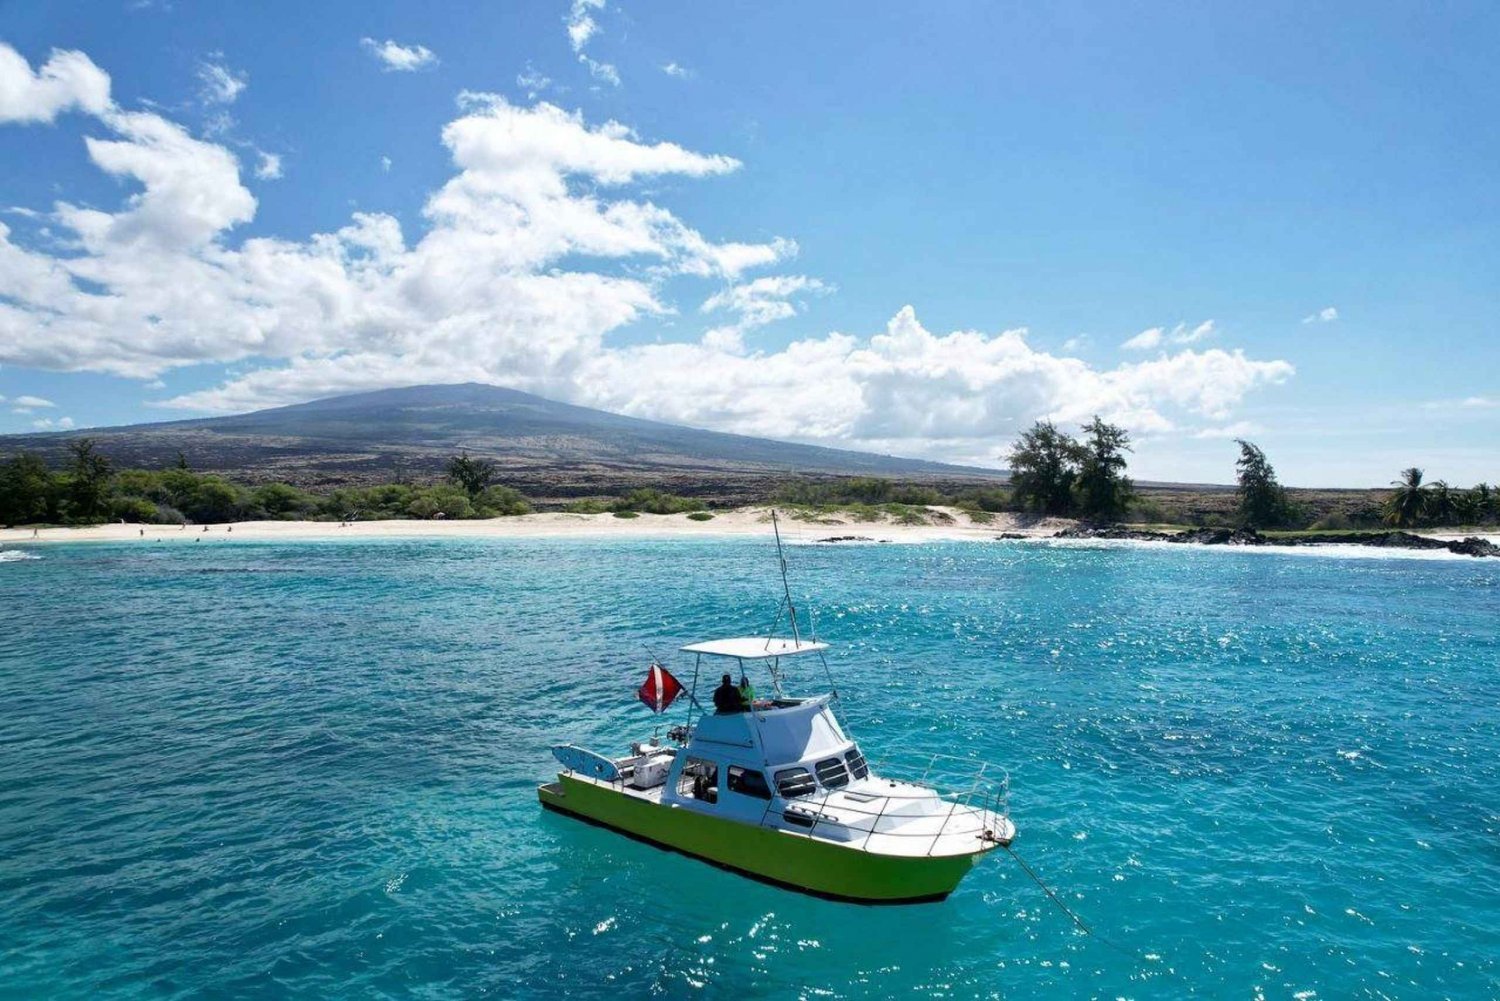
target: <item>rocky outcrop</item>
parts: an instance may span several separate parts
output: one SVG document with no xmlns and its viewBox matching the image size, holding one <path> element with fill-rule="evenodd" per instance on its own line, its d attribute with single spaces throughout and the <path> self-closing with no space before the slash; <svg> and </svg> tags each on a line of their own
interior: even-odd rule
<svg viewBox="0 0 1500 1001">
<path fill-rule="evenodd" d="M 1448 550 L 1457 554 L 1479 557 L 1500 557 L 1500 547 L 1485 539 L 1470 536 L 1460 541 L 1447 543 Z"/>
<path fill-rule="evenodd" d="M 1455 554 L 1479 557 L 1500 557 L 1500 547 L 1482 538 L 1469 537 L 1459 541 L 1436 539 L 1401 531 L 1329 534 L 1321 533 L 1295 533 L 1268 538 L 1252 529 L 1200 528 L 1174 533 L 1151 531 L 1118 524 L 1094 525 L 1080 523 L 1055 534 L 1053 538 L 1152 541 L 1189 544 L 1257 546 L 1266 545 L 1313 546 L 1338 544 L 1421 550 L 1446 550 Z"/>
</svg>

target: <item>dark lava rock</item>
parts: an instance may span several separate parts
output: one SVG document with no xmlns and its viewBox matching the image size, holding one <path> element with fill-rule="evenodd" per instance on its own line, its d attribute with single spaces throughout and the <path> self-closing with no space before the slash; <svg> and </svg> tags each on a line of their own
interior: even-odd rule
<svg viewBox="0 0 1500 1001">
<path fill-rule="evenodd" d="M 1074 539 L 1115 539 L 1209 545 L 1252 546 L 1268 545 L 1311 546 L 1342 544 L 1384 548 L 1397 548 L 1419 550 L 1446 550 L 1457 554 L 1478 557 L 1500 557 L 1500 546 L 1478 537 L 1469 537 L 1459 541 L 1435 539 L 1403 531 L 1333 533 L 1294 533 L 1268 538 L 1249 528 L 1198 528 L 1175 533 L 1164 533 L 1117 525 L 1078 524 L 1057 533 L 1054 537 Z"/>
<path fill-rule="evenodd" d="M 1085 523 L 1080 523 L 1053 534 L 1053 538 L 1072 539 L 1096 539 L 1146 541 L 1165 541 L 1174 540 L 1174 536 L 1167 533 L 1154 532 L 1117 524 L 1097 525 Z"/>
<path fill-rule="evenodd" d="M 819 543 L 867 542 L 872 542 L 876 541 L 872 537 L 858 536 L 849 535 L 851 536 L 836 536 L 815 540 Z"/>
<path fill-rule="evenodd" d="M 1447 543 L 1447 549 L 1456 554 L 1478 557 L 1500 557 L 1500 546 L 1478 537 L 1468 537 L 1460 541 Z"/>
<path fill-rule="evenodd" d="M 1193 543 L 1207 545 L 1221 545 L 1254 546 L 1266 544 L 1266 540 L 1253 529 L 1202 528 L 1188 531 L 1167 537 L 1167 541 L 1178 543 Z"/>
</svg>

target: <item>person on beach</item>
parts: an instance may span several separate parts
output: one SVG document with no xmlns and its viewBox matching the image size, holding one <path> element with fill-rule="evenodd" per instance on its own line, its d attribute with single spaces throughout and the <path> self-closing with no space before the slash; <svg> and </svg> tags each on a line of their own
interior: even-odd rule
<svg viewBox="0 0 1500 1001">
<path fill-rule="evenodd" d="M 713 700 L 717 713 L 728 714 L 744 712 L 747 707 L 741 695 L 740 689 L 734 685 L 731 675 L 726 673 L 722 677 L 721 685 L 714 691 Z"/>
</svg>

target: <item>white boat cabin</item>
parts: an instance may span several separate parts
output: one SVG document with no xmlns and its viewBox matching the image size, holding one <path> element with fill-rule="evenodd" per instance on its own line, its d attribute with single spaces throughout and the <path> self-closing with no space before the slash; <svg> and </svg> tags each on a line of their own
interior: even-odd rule
<svg viewBox="0 0 1500 1001">
<path fill-rule="evenodd" d="M 718 685 L 718 659 L 738 661 L 731 678 L 744 677 L 747 660 L 767 667 L 775 696 L 755 700 L 744 711 L 720 712 L 699 705 L 688 726 L 675 728 L 671 736 L 684 746 L 633 745 L 634 755 L 603 764 L 595 780 L 617 783 L 622 792 L 654 800 L 664 806 L 706 812 L 726 819 L 854 845 L 869 851 L 895 855 L 943 855 L 974 851 L 975 839 L 1008 840 L 1012 833 L 999 796 L 976 785 L 967 794 L 944 796 L 928 787 L 876 777 L 857 744 L 845 733 L 831 708 L 833 694 L 797 699 L 781 694 L 781 659 L 822 652 L 828 644 L 778 638 L 750 637 L 700 643 L 681 649 L 700 658 L 695 677 L 706 676 L 713 685 Z"/>
</svg>

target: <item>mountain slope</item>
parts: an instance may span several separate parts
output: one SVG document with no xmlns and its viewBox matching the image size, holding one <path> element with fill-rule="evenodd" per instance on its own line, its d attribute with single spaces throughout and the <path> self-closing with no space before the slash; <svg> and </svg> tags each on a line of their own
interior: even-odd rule
<svg viewBox="0 0 1500 1001">
<path fill-rule="evenodd" d="M 591 484 L 606 486 L 633 482 L 686 483 L 696 478 L 712 481 L 779 474 L 862 475 L 932 479 L 996 478 L 996 471 L 725 434 L 635 418 L 557 402 L 520 391 L 478 384 L 407 387 L 349 395 L 239 415 L 47 434 L 0 436 L 0 454 L 25 449 L 61 462 L 69 440 L 87 435 L 120 466 L 160 467 L 175 462 L 180 450 L 194 469 L 225 471 L 253 480 L 282 479 L 309 485 L 388 479 L 395 474 L 430 475 L 440 470 L 448 457 L 461 450 L 498 462 L 508 482 L 575 492 Z"/>
</svg>

